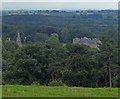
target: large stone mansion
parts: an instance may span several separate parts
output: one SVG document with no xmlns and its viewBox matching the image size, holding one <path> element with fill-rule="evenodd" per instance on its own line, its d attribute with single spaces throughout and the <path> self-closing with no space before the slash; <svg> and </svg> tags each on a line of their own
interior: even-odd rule
<svg viewBox="0 0 120 99">
<path fill-rule="evenodd" d="M 74 38 L 73 40 L 73 44 L 84 44 L 90 46 L 92 48 L 98 48 L 98 43 L 100 43 L 100 40 L 95 39 L 97 38 L 93 39 L 85 37 L 84 37 L 80 39 L 78 38 Z"/>
</svg>

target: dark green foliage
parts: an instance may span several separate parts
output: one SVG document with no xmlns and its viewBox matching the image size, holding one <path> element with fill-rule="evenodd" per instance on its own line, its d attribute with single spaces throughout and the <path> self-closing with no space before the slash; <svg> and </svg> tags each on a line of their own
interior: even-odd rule
<svg viewBox="0 0 120 99">
<path fill-rule="evenodd" d="M 40 84 L 43 84 L 45 81 L 45 79 L 47 75 L 46 76 L 46 71 L 44 69 L 46 68 L 45 64 L 47 59 L 46 60 L 45 46 L 41 44 L 43 43 L 39 43 L 37 44 L 27 45 L 22 47 L 15 51 L 14 57 L 12 59 L 11 63 L 9 65 L 8 69 L 5 74 L 5 78 L 4 79 L 6 80 L 7 84 L 8 82 L 12 84 L 30 84 L 34 81 L 39 81 Z M 12 72 L 12 76 L 11 74 Z M 7 79 L 8 78 L 10 79 Z"/>
<path fill-rule="evenodd" d="M 99 73 L 100 75 L 95 58 L 93 56 L 91 57 L 87 57 L 84 55 L 79 54 L 75 54 L 73 55 L 68 57 L 66 61 L 65 68 L 62 72 L 62 79 L 65 84 L 69 86 L 77 86 L 92 87 L 97 87 L 97 84 L 99 80 Z M 94 79 L 94 84 L 93 82 Z"/>
<path fill-rule="evenodd" d="M 3 13 L 3 17 L 2 24 L 3 22 L 2 28 L 3 32 L 3 40 L 4 40 L 8 37 L 9 37 L 13 40 L 16 40 L 17 33 L 19 32 L 21 33 L 22 41 L 23 43 L 27 43 L 29 41 L 35 42 L 38 41 L 43 41 L 47 39 L 52 33 L 58 33 L 59 35 L 60 41 L 65 43 L 68 42 L 72 42 L 72 39 L 76 37 L 78 37 L 80 38 L 85 36 L 91 38 L 98 37 L 98 36 L 103 34 L 105 35 L 109 35 L 115 39 L 115 41 L 118 41 L 117 34 L 117 12 L 115 11 L 109 11 L 109 10 L 105 12 L 103 11 L 95 11 L 91 12 L 94 14 L 88 14 L 85 12 L 80 12 L 80 15 L 76 15 L 78 14 L 74 11 L 68 12 L 56 12 L 52 11 L 46 12 L 42 11 L 37 13 L 38 14 L 29 15 L 29 13 L 24 15 L 20 14 L 19 15 L 19 11 L 18 11 L 18 15 L 14 15 L 14 11 L 10 13 L 12 14 L 10 15 L 4 15 Z M 108 18 L 108 16 L 113 16 L 110 18 Z M 48 15 L 43 15 L 45 14 L 50 14 Z M 35 12 L 33 11 L 32 11 L 33 13 Z M 27 39 L 26 40 L 26 41 L 23 40 Z M 38 38 L 39 36 L 39 40 Z M 4 14 L 4 11 L 3 12 Z"/>
<path fill-rule="evenodd" d="M 15 41 L 13 41 L 9 39 L 5 41 L 2 46 L 2 70 L 4 71 L 8 68 L 9 62 L 10 64 L 12 57 L 13 59 L 14 53 L 18 47 L 18 46 Z"/>
<path fill-rule="evenodd" d="M 115 87 L 120 86 L 120 78 L 119 74 L 120 70 L 120 64 L 118 56 L 118 47 L 116 43 L 118 41 L 117 36 L 117 24 L 116 15 L 110 16 L 108 12 L 106 13 L 101 11 L 96 13 L 93 10 L 92 15 L 81 13 L 80 16 L 78 11 L 76 12 L 68 12 L 50 11 L 45 12 L 50 15 L 35 14 L 31 15 L 26 14 L 24 15 L 7 15 L 3 16 L 3 50 L 2 54 L 3 60 L 2 58 L 3 66 L 3 84 L 20 84 L 29 85 L 33 84 L 48 85 L 61 85 L 64 83 L 69 86 L 95 87 L 109 87 L 109 74 L 108 67 L 111 66 L 111 76 L 112 86 Z M 102 43 L 99 44 L 99 49 L 93 48 L 88 47 L 90 46 L 76 44 L 72 44 L 72 40 L 76 37 L 81 38 L 81 37 L 98 38 L 100 35 L 108 35 L 111 37 L 103 36 L 100 39 Z M 20 32 L 23 47 L 19 49 L 15 41 L 16 41 L 17 33 Z"/>
<path fill-rule="evenodd" d="M 68 43 L 66 46 L 67 49 L 69 53 L 69 54 L 73 55 L 71 54 L 86 54 L 86 56 L 89 52 L 87 51 L 91 48 L 90 47 L 82 44 L 83 45 L 75 44 Z"/>
<path fill-rule="evenodd" d="M 63 66 L 64 61 L 66 57 L 66 51 L 62 44 L 60 43 L 58 35 L 59 34 L 53 33 L 47 41 L 46 39 L 46 45 L 50 52 L 49 51 L 48 58 L 48 63 L 49 61 L 48 66 L 48 72 L 51 73 L 52 80 L 55 80 L 55 76 L 57 75 L 55 75 L 57 71 L 57 70 L 61 69 Z"/>
<path fill-rule="evenodd" d="M 34 38 L 34 42 L 38 42 L 47 40 L 49 37 L 47 34 L 41 33 L 36 33 L 35 37 Z"/>
<path fill-rule="evenodd" d="M 117 78 L 118 74 L 118 70 L 117 70 L 119 66 L 117 63 L 118 61 L 118 53 L 117 46 L 114 40 L 112 39 L 108 36 L 103 36 L 99 39 L 101 40 L 101 44 L 100 42 L 99 44 L 98 59 L 99 67 L 103 73 L 102 81 L 105 83 L 106 87 L 110 86 L 110 78 L 111 78 L 112 85 L 111 86 L 112 86 L 116 87 L 116 83 L 115 85 L 117 79 L 119 78 Z M 110 76 L 111 74 L 111 77 L 109 77 Z"/>
<path fill-rule="evenodd" d="M 112 86 L 115 87 L 119 86 L 119 62 L 117 56 L 117 46 L 114 42 L 114 40 L 113 40 L 108 37 L 103 37 L 101 38 L 101 42 L 98 49 L 91 48 L 85 45 L 73 44 L 69 43 L 63 44 L 59 41 L 59 37 L 58 34 L 54 33 L 44 42 L 30 43 L 26 45 L 25 46 L 24 44 L 22 48 L 18 48 L 15 42 L 10 40 L 6 40 L 3 44 L 3 83 L 6 84 L 18 84 L 31 85 L 35 84 L 36 81 L 38 85 L 43 85 L 58 86 L 63 85 L 63 83 L 69 86 L 73 86 L 94 87 L 102 87 L 107 86 L 109 85 L 108 60 L 108 56 L 112 57 L 111 58 L 110 62 L 112 78 L 111 77 L 112 82 Z M 8 46 L 6 45 L 9 44 Z"/>
</svg>

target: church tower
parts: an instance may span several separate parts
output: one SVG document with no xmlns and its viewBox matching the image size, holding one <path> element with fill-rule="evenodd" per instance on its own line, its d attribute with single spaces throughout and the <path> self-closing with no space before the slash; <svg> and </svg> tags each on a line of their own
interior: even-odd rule
<svg viewBox="0 0 120 99">
<path fill-rule="evenodd" d="M 20 37 L 20 33 L 18 31 L 17 40 L 17 45 L 20 47 L 22 47 L 21 38 Z"/>
</svg>

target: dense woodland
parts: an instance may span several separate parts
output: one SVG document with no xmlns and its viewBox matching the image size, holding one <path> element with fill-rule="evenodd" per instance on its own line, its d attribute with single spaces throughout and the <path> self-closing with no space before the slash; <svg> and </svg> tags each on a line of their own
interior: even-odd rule
<svg viewBox="0 0 120 99">
<path fill-rule="evenodd" d="M 118 31 L 117 25 L 118 21 L 117 15 L 117 11 L 111 10 L 106 11 L 102 10 L 104 11 L 87 11 L 89 12 L 84 11 L 78 12 L 80 11 L 67 12 L 59 11 L 61 12 L 53 11 L 38 11 L 37 15 L 36 13 L 35 15 L 35 11 L 25 12 L 27 11 L 20 13 L 18 10 L 18 15 L 13 13 L 17 13 L 16 11 L 7 12 L 9 14 L 4 14 L 5 12 L 3 12 L 3 19 L 2 18 L 3 24 L 3 40 L 10 37 L 10 39 L 15 41 L 16 39 L 17 33 L 19 32 L 21 33 L 22 43 L 35 42 L 43 41 L 47 40 L 49 36 L 53 33 L 57 33 L 59 36 L 60 41 L 65 43 L 68 42 L 72 42 L 72 39 L 76 37 L 80 38 L 85 36 L 91 38 L 98 38 L 100 34 L 101 35 L 108 35 L 113 38 L 114 38 L 116 42 L 118 38 L 117 30 Z"/>
<path fill-rule="evenodd" d="M 120 48 L 118 45 L 117 21 L 116 11 L 110 11 L 112 10 L 104 11 L 98 11 L 86 12 L 74 11 L 70 12 L 62 11 L 50 11 L 39 11 L 39 14 L 34 14 L 37 12 L 31 11 L 32 14 L 29 14 L 29 12 L 22 12 L 22 14 L 13 14 L 17 12 L 7 12 L 7 14 L 3 14 L 3 55 L 2 53 L 3 59 L 3 84 L 15 84 L 30 85 L 35 83 L 42 85 L 50 85 L 51 82 L 55 83 L 55 82 L 59 84 L 62 83 L 68 86 L 96 87 L 109 87 L 110 83 L 109 78 L 111 72 L 112 87 L 119 87 L 120 85 L 119 70 L 120 72 L 120 63 L 118 57 L 118 52 Z M 99 45 L 99 49 L 93 48 L 88 47 L 90 46 L 75 44 L 72 43 L 73 38 L 77 37 L 80 38 L 85 36 L 91 38 L 97 38 L 102 42 L 97 45 Z M 19 48 L 16 42 L 17 34 L 19 31 L 20 33 L 23 46 Z"/>
</svg>

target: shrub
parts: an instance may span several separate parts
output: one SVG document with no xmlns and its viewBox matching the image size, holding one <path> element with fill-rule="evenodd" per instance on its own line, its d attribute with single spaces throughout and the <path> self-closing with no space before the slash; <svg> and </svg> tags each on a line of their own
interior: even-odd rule
<svg viewBox="0 0 120 99">
<path fill-rule="evenodd" d="M 65 85 L 61 80 L 59 81 L 56 80 L 52 81 L 47 85 L 52 86 L 64 86 Z"/>
<path fill-rule="evenodd" d="M 40 83 L 39 83 L 36 81 L 35 81 L 30 85 L 40 85 Z"/>
</svg>

